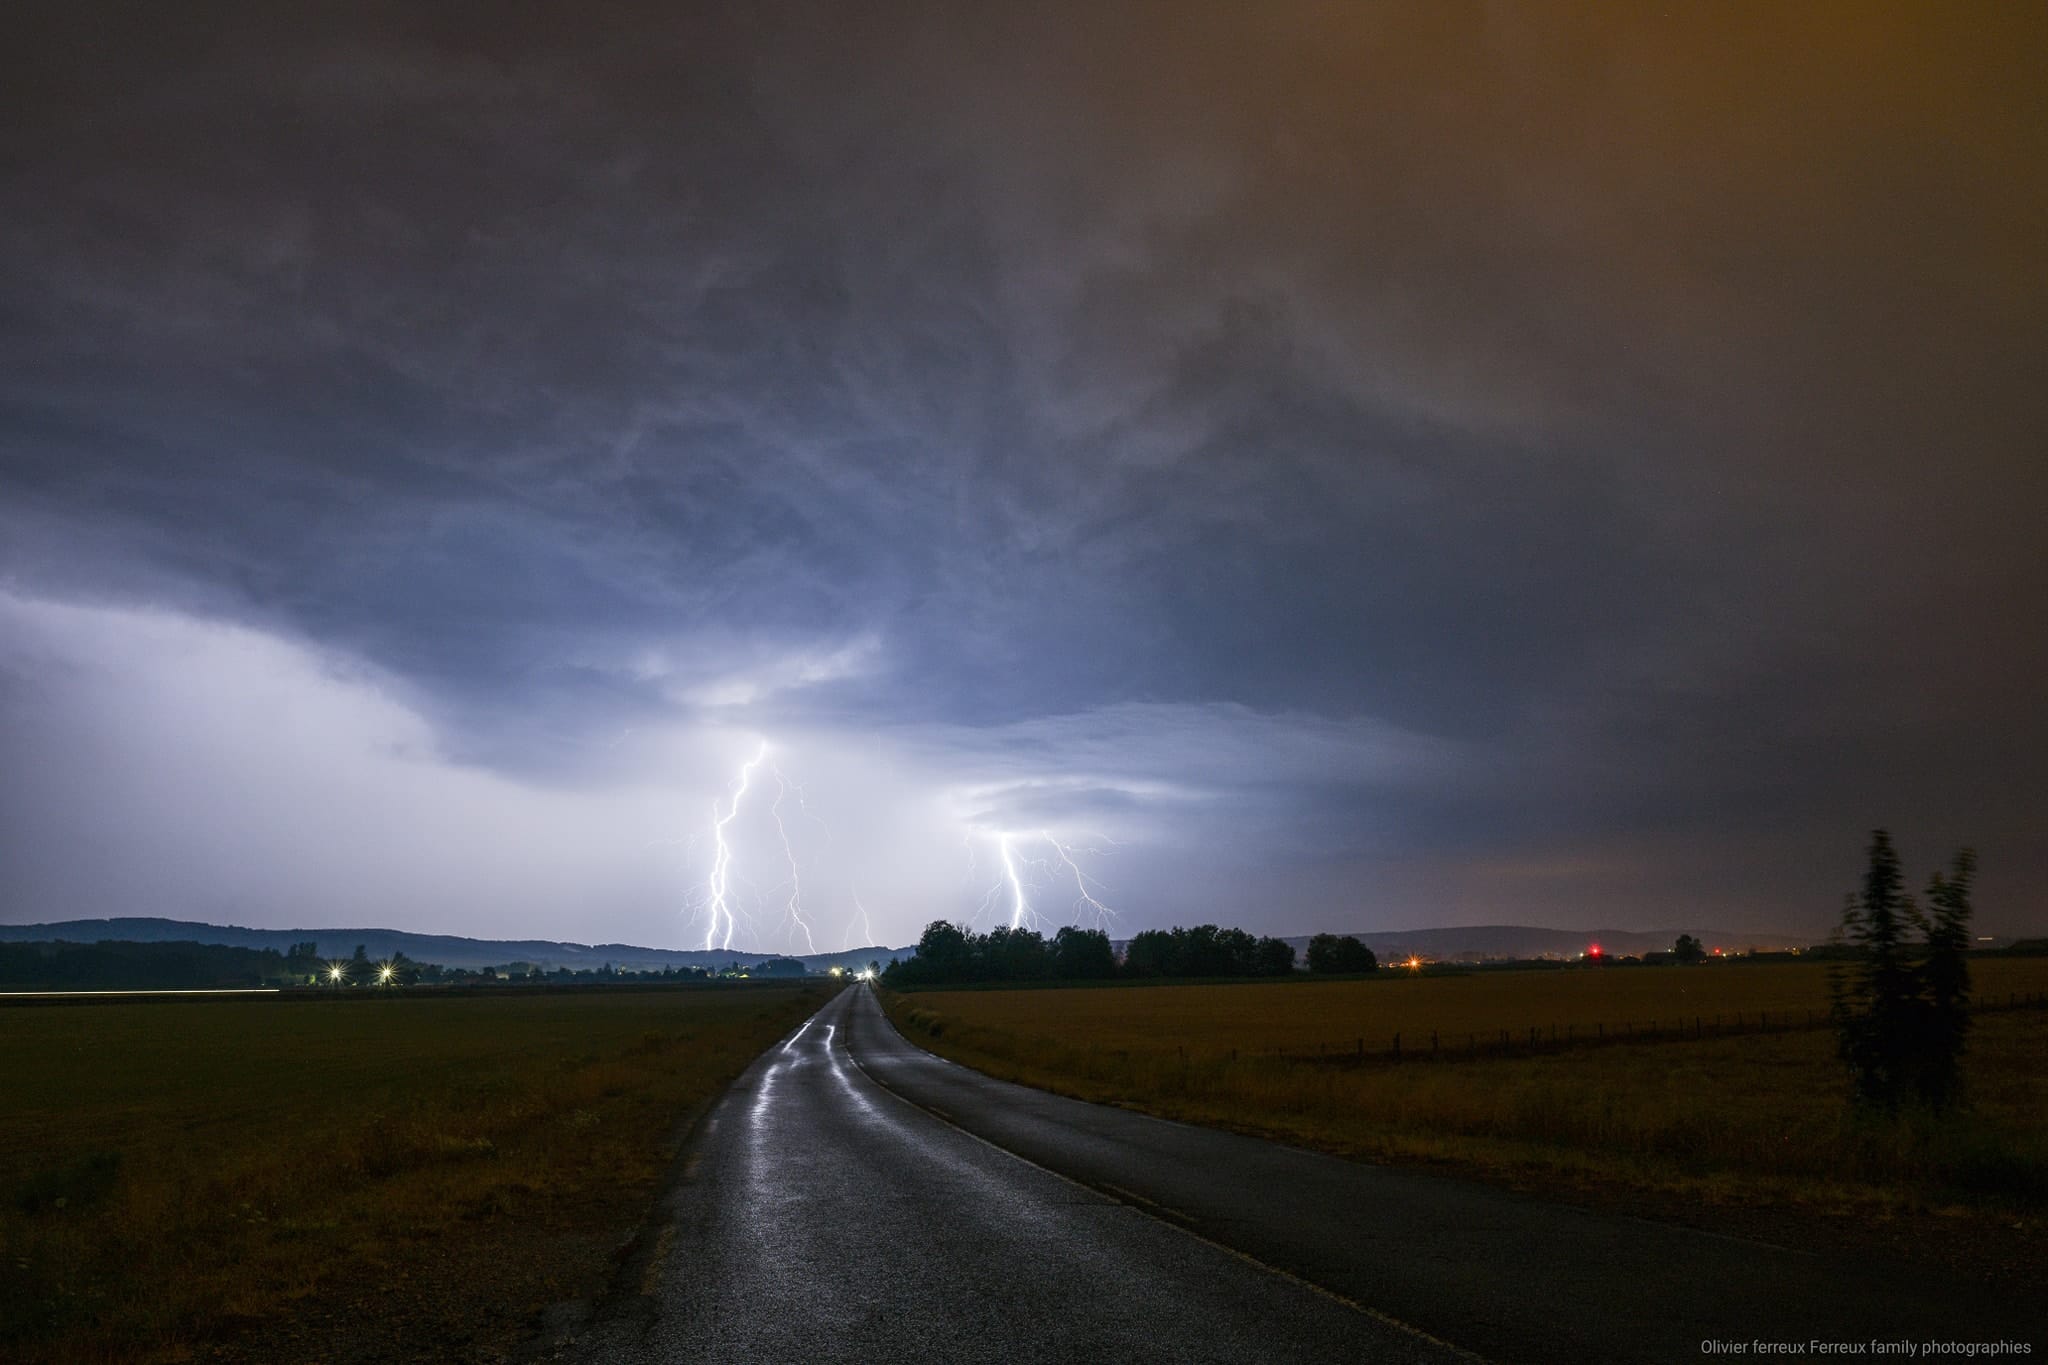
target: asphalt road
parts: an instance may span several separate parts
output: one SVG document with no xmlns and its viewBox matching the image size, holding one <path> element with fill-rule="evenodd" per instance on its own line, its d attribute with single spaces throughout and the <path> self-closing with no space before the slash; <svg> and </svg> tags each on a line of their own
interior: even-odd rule
<svg viewBox="0 0 2048 1365">
<path fill-rule="evenodd" d="M 2041 1351 L 2043 1312 L 1977 1290 L 1628 1217 L 1590 1213 L 1444 1177 L 1347 1162 L 1264 1141 L 1155 1119 L 999 1082 L 926 1053 L 897 1035 L 866 988 L 849 989 L 749 1068 L 700 1125 L 641 1288 L 596 1324 L 584 1347 L 590 1361 L 800 1361 L 864 1355 L 894 1361 L 1669 1361 L 1702 1359 L 1704 1342 L 2030 1341 Z"/>
</svg>

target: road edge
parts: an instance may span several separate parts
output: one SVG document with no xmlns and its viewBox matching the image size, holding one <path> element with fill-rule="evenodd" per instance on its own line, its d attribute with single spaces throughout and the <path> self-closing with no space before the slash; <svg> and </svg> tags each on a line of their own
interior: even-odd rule
<svg viewBox="0 0 2048 1365">
<path fill-rule="evenodd" d="M 726 1100 L 734 1086 L 770 1052 L 790 1041 L 844 993 L 837 990 L 814 1011 L 748 1059 L 723 1086 L 679 1116 L 669 1133 L 675 1148 L 635 1229 L 611 1252 L 611 1268 L 599 1290 L 589 1299 L 564 1300 L 542 1311 L 540 1324 L 507 1354 L 516 1365 L 573 1359 L 576 1348 L 602 1326 L 620 1322 L 651 1323 L 659 1312 L 659 1299 L 645 1288 L 669 1249 L 667 1207 L 690 1177 L 693 1158 L 704 1137 L 706 1118 Z"/>
<path fill-rule="evenodd" d="M 845 1048 L 847 1057 L 861 1074 L 885 1093 L 980 1144 L 1075 1187 L 1093 1193 L 1257 1269 L 1338 1304 L 1386 1328 L 1475 1365 L 1491 1365 L 1488 1358 L 1307 1278 L 1303 1275 L 1261 1259 L 1202 1232 L 1177 1211 L 1114 1184 L 1094 1182 L 1052 1167 L 985 1137 L 960 1124 L 950 1114 L 906 1095 L 863 1065 L 851 1046 Z M 936 1061 L 968 1070 L 1001 1084 L 1014 1084 L 933 1052 L 902 1033 L 879 1000 L 871 994 L 883 1023 L 901 1040 Z M 1064 1095 L 1078 1103 L 1093 1103 Z"/>
</svg>

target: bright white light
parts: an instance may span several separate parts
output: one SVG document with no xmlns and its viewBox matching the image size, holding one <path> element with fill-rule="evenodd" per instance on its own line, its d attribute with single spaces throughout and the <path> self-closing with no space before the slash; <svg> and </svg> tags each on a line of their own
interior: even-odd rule
<svg viewBox="0 0 2048 1365">
<path fill-rule="evenodd" d="M 1077 912 L 1082 904 L 1093 912 L 1099 925 L 1105 925 L 1114 917 L 1114 912 L 1090 892 L 1091 881 L 1074 860 L 1069 849 L 1046 831 L 1040 831 L 1040 837 L 1053 851 L 1053 855 L 1064 868 L 1071 872 L 1075 881 L 1078 898 L 1076 905 Z"/>
<path fill-rule="evenodd" d="M 721 815 L 718 802 L 714 802 L 712 832 L 715 848 L 713 864 L 709 879 L 708 925 L 704 947 L 708 949 L 730 949 L 736 927 L 736 917 L 729 898 L 733 854 L 725 832 L 736 816 L 750 786 L 754 772 L 767 756 L 769 744 L 763 739 L 752 758 L 742 765 L 737 781 L 730 794 L 730 803 Z"/>
<path fill-rule="evenodd" d="M 801 885 L 799 867 L 781 811 L 782 803 L 791 788 L 778 766 L 772 770 L 777 783 L 777 794 L 771 806 L 771 814 L 775 823 L 789 870 L 788 882 L 790 890 L 786 908 L 788 917 L 803 934 L 809 952 L 815 954 L 817 950 L 811 927 L 801 907 Z M 802 789 L 796 788 L 799 804 L 803 804 Z"/>
<path fill-rule="evenodd" d="M 869 917 L 856 891 L 852 896 L 853 907 L 858 918 L 859 928 L 855 929 L 854 924 L 850 919 L 844 942 L 842 944 L 842 951 L 856 946 L 867 946 L 876 945 L 879 941 L 876 937 Z M 854 941 L 856 933 L 862 936 L 858 945 Z"/>
<path fill-rule="evenodd" d="M 999 835 L 999 848 L 1005 875 L 1010 885 L 1012 896 L 1012 908 L 1010 925 L 1013 929 L 1024 927 L 1027 917 L 1032 917 L 1032 912 L 1028 903 L 1018 871 L 1011 836 L 1006 833 Z"/>
<path fill-rule="evenodd" d="M 837 832 L 821 818 L 782 745 L 764 735 L 760 736 L 713 803 L 710 821 L 698 827 L 709 871 L 700 869 L 687 912 L 704 918 L 699 946 L 710 951 L 784 951 L 815 956 L 833 939 L 831 919 L 840 920 L 841 952 L 884 942 L 858 886 L 874 873 L 874 820 L 857 817 Z M 1108 889 L 1094 875 L 1094 861 L 1115 844 L 1104 836 L 1047 828 L 1003 829 L 955 807 L 979 906 L 945 915 L 964 923 L 1050 932 L 1061 924 L 1108 928 L 1116 917 Z M 843 847 L 834 835 L 851 832 Z"/>
<path fill-rule="evenodd" d="M 1043 886 L 1072 878 L 1076 894 L 1071 922 L 1078 923 L 1090 916 L 1098 927 L 1107 927 L 1116 913 L 1094 893 L 1101 885 L 1083 871 L 1074 855 L 1098 851 L 1068 844 L 1047 829 L 1025 834 L 1003 831 L 994 835 L 1001 875 L 981 899 L 981 914 L 1002 900 L 1007 900 L 1010 928 L 1043 929 L 1048 923 L 1033 903 L 1032 893 Z M 1025 857 L 1023 847 L 1043 850 L 1036 857 Z"/>
</svg>

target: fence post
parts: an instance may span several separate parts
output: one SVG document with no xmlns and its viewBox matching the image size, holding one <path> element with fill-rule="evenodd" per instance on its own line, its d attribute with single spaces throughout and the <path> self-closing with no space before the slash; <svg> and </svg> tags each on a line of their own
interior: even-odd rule
<svg viewBox="0 0 2048 1365">
<path fill-rule="evenodd" d="M 1435 1055 L 1439 1049 L 1437 1030 L 1431 1030 L 1431 1045 L 1432 1055 Z"/>
<path fill-rule="evenodd" d="M 1364 1041 L 1361 1035 L 1356 1041 L 1356 1051 L 1358 1056 L 1362 1057 L 1365 1051 L 1364 1046 Z"/>
<path fill-rule="evenodd" d="M 1392 1046 L 1392 1053 L 1397 1060 L 1401 1054 L 1401 1034 L 1397 1032 L 1393 1035 Z"/>
<path fill-rule="evenodd" d="M 1596 1022 L 1596 1037 L 1604 1042 L 1604 1022 Z"/>
</svg>

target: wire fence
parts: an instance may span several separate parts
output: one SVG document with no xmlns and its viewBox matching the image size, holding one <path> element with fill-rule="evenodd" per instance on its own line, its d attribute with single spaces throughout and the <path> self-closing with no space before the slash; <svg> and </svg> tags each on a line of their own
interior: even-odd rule
<svg viewBox="0 0 2048 1365">
<path fill-rule="evenodd" d="M 1264 1048 L 1229 1049 L 1229 1060 L 1266 1058 L 1337 1067 L 1397 1064 L 1410 1061 L 1445 1061 L 1554 1052 L 1592 1047 L 1689 1041 L 1831 1029 L 1835 1022 L 1827 1009 L 1799 1008 L 1682 1016 L 1638 1021 L 1551 1024 L 1481 1030 L 1403 1030 L 1380 1040 L 1361 1036 L 1347 1040 Z M 2001 1000 L 1992 995 L 1971 1001 L 1972 1014 L 2048 1008 L 2048 993 L 2010 992 Z M 1181 1044 L 1178 1055 L 1185 1061 L 1188 1049 Z"/>
</svg>

